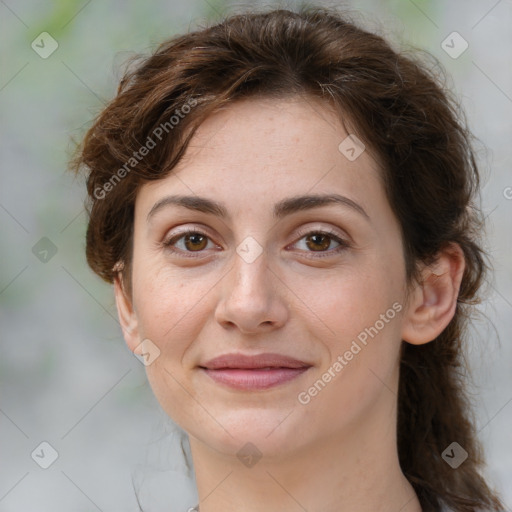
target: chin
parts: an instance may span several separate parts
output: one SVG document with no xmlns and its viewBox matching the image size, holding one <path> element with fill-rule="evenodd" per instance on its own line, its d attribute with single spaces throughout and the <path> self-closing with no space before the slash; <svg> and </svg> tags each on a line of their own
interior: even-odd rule
<svg viewBox="0 0 512 512">
<path fill-rule="evenodd" d="M 296 423 L 297 419 L 288 409 L 274 410 L 264 410 L 256 408 L 243 410 L 239 408 L 222 413 L 209 412 L 217 419 L 218 423 L 211 418 L 206 424 L 203 419 L 194 423 L 193 427 L 189 430 L 185 428 L 191 435 L 215 450 L 230 455 L 238 455 L 243 456 L 246 451 L 260 452 L 262 456 L 272 455 L 273 458 L 282 456 L 298 448 L 300 440 L 297 436 L 302 431 Z"/>
</svg>

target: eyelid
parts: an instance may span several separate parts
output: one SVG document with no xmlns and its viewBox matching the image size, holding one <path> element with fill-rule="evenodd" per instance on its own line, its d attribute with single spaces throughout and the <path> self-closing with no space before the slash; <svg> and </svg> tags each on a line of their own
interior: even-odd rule
<svg viewBox="0 0 512 512">
<path fill-rule="evenodd" d="M 200 235 L 205 237 L 215 245 L 217 246 L 220 245 L 214 242 L 213 238 L 208 232 L 206 228 L 200 227 L 189 226 L 179 231 L 174 233 L 170 236 L 165 236 L 160 245 L 169 250 L 173 252 L 186 253 L 192 254 L 195 251 L 184 251 L 179 249 L 175 251 L 172 247 L 172 244 L 174 244 L 185 236 L 193 234 Z M 203 251 L 197 251 L 198 253 L 205 252 Z"/>
<path fill-rule="evenodd" d="M 306 236 L 312 234 L 323 234 L 328 236 L 337 242 L 339 246 L 335 248 L 324 251 L 299 251 L 304 253 L 306 258 L 315 259 L 329 257 L 336 255 L 353 246 L 350 240 L 348 240 L 350 237 L 342 235 L 332 228 L 320 228 L 309 227 L 307 228 L 300 228 L 297 233 L 295 242 L 286 246 L 294 245 Z"/>
<path fill-rule="evenodd" d="M 309 234 L 314 233 L 321 233 L 329 235 L 335 238 L 340 239 L 348 244 L 348 240 L 345 239 L 349 236 L 341 233 L 330 227 L 326 228 L 322 227 L 310 227 L 304 228 L 300 227 L 297 232 L 299 239 Z"/>
</svg>

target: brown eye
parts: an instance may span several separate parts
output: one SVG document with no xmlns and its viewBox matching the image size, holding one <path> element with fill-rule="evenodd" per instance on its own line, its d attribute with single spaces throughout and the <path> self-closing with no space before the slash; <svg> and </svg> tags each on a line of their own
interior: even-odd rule
<svg viewBox="0 0 512 512">
<path fill-rule="evenodd" d="M 331 237 L 325 234 L 321 233 L 311 234 L 306 237 L 306 244 L 308 248 L 314 251 L 322 251 L 328 249 L 331 243 Z"/>
<path fill-rule="evenodd" d="M 207 244 L 207 237 L 199 233 L 189 234 L 185 235 L 184 240 L 184 244 L 187 249 L 192 251 L 201 250 L 205 248 Z"/>
<path fill-rule="evenodd" d="M 170 251 L 174 253 L 179 253 L 186 256 L 189 253 L 200 253 L 207 248 L 209 242 L 211 242 L 209 237 L 204 233 L 194 230 L 189 230 L 174 236 L 163 242 L 163 246 Z"/>
<path fill-rule="evenodd" d="M 301 238 L 294 244 L 309 257 L 327 257 L 335 255 L 350 247 L 350 244 L 336 234 L 328 231 L 312 231 L 304 233 L 300 233 Z M 333 243 L 338 244 L 331 248 Z M 311 255 L 311 253 L 318 253 L 315 255 Z"/>
</svg>

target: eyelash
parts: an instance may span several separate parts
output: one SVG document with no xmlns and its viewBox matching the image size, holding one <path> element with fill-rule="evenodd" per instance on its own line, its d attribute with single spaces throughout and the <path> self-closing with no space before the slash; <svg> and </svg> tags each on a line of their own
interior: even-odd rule
<svg viewBox="0 0 512 512">
<path fill-rule="evenodd" d="M 339 244 L 339 246 L 334 249 L 326 251 L 305 251 L 305 252 L 317 254 L 313 256 L 305 256 L 308 258 L 314 259 L 326 257 L 330 257 L 343 251 L 350 247 L 350 244 L 345 240 L 341 238 L 335 233 L 329 230 L 311 230 L 297 233 L 299 237 L 295 243 L 296 243 L 309 235 L 318 234 L 325 235 L 327 236 Z M 173 244 L 188 235 L 199 235 L 211 239 L 206 233 L 196 229 L 188 229 L 168 239 L 163 241 L 161 245 L 166 249 L 176 254 L 187 255 L 184 257 L 197 258 L 201 258 L 201 256 L 192 255 L 194 251 L 185 251 L 172 247 Z M 200 254 L 205 250 L 200 251 L 196 251 Z"/>
</svg>

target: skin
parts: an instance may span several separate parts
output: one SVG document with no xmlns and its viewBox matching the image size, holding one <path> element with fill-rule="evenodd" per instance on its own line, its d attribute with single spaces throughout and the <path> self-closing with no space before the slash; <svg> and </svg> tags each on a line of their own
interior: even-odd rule
<svg viewBox="0 0 512 512">
<path fill-rule="evenodd" d="M 396 440 L 396 414 L 400 340 L 421 345 L 434 339 L 452 319 L 465 261 L 458 246 L 451 244 L 432 266 L 422 268 L 422 283 L 407 285 L 400 229 L 386 197 L 379 174 L 379 166 L 367 150 L 351 162 L 337 148 L 348 135 L 336 114 L 316 99 L 295 97 L 284 100 L 254 99 L 241 101 L 205 120 L 196 133 L 182 161 L 169 176 L 142 186 L 136 197 L 131 297 L 125 292 L 120 273 L 115 282 L 116 303 L 126 342 L 132 351 L 141 353 L 141 341 L 148 338 L 161 353 L 146 369 L 154 393 L 167 414 L 189 434 L 201 512 L 259 511 L 267 510 L 323 512 L 358 511 L 420 512 L 418 499 L 399 467 Z M 249 354 L 275 352 L 306 361 L 313 367 L 293 381 L 262 391 L 237 391 L 213 382 L 197 366 L 216 356 L 234 351 Z M 306 404 L 298 402 L 298 394 L 308 390 L 351 346 L 353 341 L 398 302 L 402 309 Z M 277 220 L 271 216 L 275 203 L 295 195 L 329 193 L 348 197 L 366 211 L 367 217 L 354 208 L 336 203 L 292 213 Z M 147 215 L 161 198 L 177 194 L 205 197 L 222 203 L 230 216 L 226 218 L 173 205 L 160 208 L 148 223 Z M 264 251 L 252 262 L 245 261 L 235 249 L 250 235 Z M 248 441 L 263 455 L 253 467 L 245 466 L 236 454 Z M 188 228 L 199 230 L 208 238 L 174 240 L 175 254 L 162 244 Z M 339 252 L 335 239 L 307 238 L 327 229 L 348 244 Z"/>
</svg>

